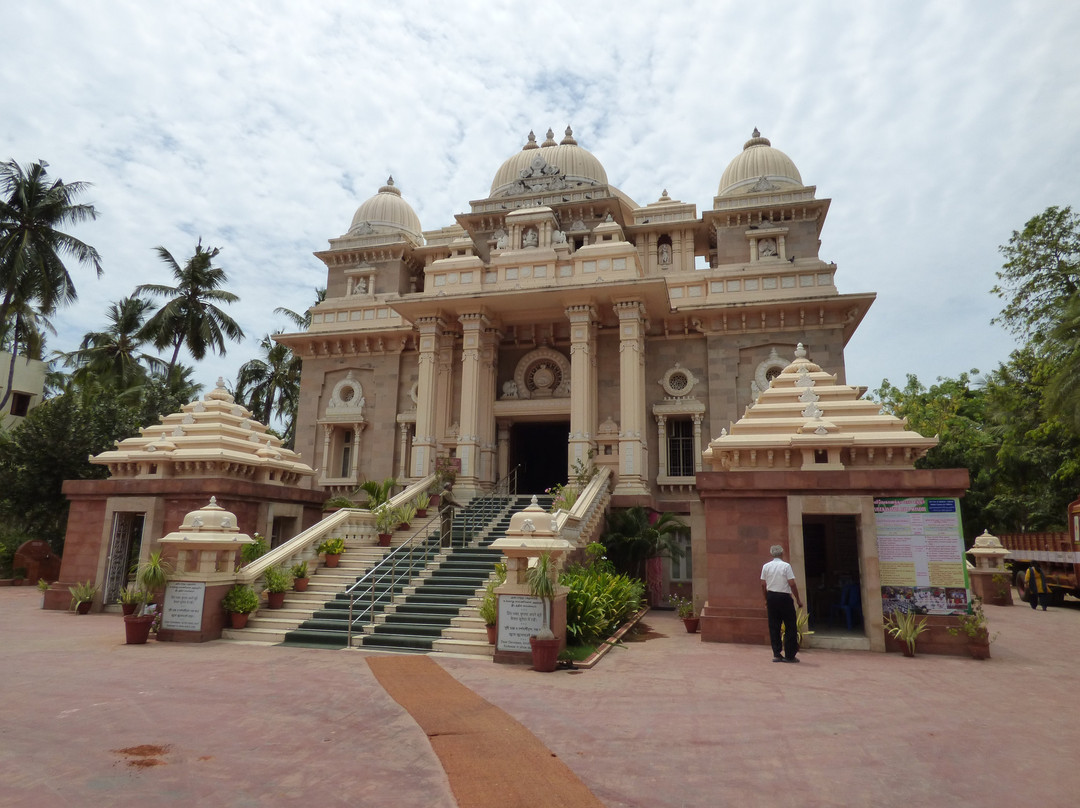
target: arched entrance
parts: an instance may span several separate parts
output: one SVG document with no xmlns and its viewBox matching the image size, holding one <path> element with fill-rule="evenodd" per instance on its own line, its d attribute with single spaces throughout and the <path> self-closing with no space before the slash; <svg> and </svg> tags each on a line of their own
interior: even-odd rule
<svg viewBox="0 0 1080 808">
<path fill-rule="evenodd" d="M 539 494 L 556 483 L 567 483 L 569 422 L 532 422 L 528 423 L 515 423 L 511 426 L 510 443 L 510 467 L 518 466 L 518 492 Z"/>
</svg>

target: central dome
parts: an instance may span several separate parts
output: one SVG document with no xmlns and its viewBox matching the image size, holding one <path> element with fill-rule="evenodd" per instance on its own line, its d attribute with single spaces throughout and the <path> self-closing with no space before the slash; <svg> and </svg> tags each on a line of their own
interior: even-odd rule
<svg viewBox="0 0 1080 808">
<path fill-rule="evenodd" d="M 528 141 L 521 151 L 508 158 L 498 170 L 491 184 L 490 197 L 507 196 L 547 190 L 562 190 L 581 186 L 606 185 L 608 181 L 605 169 L 596 157 L 578 145 L 568 125 L 563 140 L 556 144 L 553 131 L 549 129 L 544 143 L 537 145 L 534 133 L 529 132 Z"/>
<path fill-rule="evenodd" d="M 793 161 L 781 151 L 770 146 L 771 142 L 755 129 L 751 139 L 745 143 L 743 151 L 734 158 L 724 171 L 719 184 L 718 195 L 723 196 L 735 194 L 804 187 L 801 176 Z"/>
</svg>

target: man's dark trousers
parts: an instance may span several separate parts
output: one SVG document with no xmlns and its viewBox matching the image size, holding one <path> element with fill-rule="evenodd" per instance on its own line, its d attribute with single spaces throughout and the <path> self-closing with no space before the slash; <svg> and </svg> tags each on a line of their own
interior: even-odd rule
<svg viewBox="0 0 1080 808">
<path fill-rule="evenodd" d="M 788 659 L 794 659 L 798 650 L 797 625 L 797 618 L 794 600 L 791 594 L 787 593 L 769 591 L 766 596 L 769 631 L 774 657 L 779 657 L 783 649 L 783 656 Z M 782 622 L 784 626 L 783 647 L 781 641 L 781 626 Z"/>
</svg>

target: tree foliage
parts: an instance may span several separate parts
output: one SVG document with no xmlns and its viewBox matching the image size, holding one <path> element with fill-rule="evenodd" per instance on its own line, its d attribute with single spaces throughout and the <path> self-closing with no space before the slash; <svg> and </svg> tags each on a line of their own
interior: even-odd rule
<svg viewBox="0 0 1080 808">
<path fill-rule="evenodd" d="M 600 541 L 608 550 L 609 557 L 617 569 L 640 579 L 645 579 L 645 562 L 649 559 L 658 557 L 681 558 L 682 549 L 677 538 L 688 526 L 672 513 L 651 513 L 640 505 L 629 508 L 613 510 L 607 516 L 607 529 Z"/>
<path fill-rule="evenodd" d="M 1071 207 L 1060 208 L 1053 206 L 1028 221 L 1021 232 L 1014 231 L 1007 244 L 998 247 L 1006 261 L 997 276 L 1000 282 L 991 291 L 1007 301 L 997 320 L 1014 333 L 1038 344 L 1047 338 L 1049 332 L 1060 319 L 1064 308 L 1080 288 L 1080 216 L 1072 212 Z"/>
</svg>

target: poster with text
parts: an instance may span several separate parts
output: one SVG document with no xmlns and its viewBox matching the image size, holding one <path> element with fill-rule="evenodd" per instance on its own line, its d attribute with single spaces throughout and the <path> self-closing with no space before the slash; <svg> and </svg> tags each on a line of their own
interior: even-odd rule
<svg viewBox="0 0 1080 808">
<path fill-rule="evenodd" d="M 903 498 L 875 498 L 874 504 L 883 610 L 887 614 L 893 611 L 913 611 L 925 614 L 956 614 L 966 612 L 968 584 L 959 500 L 954 498 L 907 497 Z"/>
</svg>

